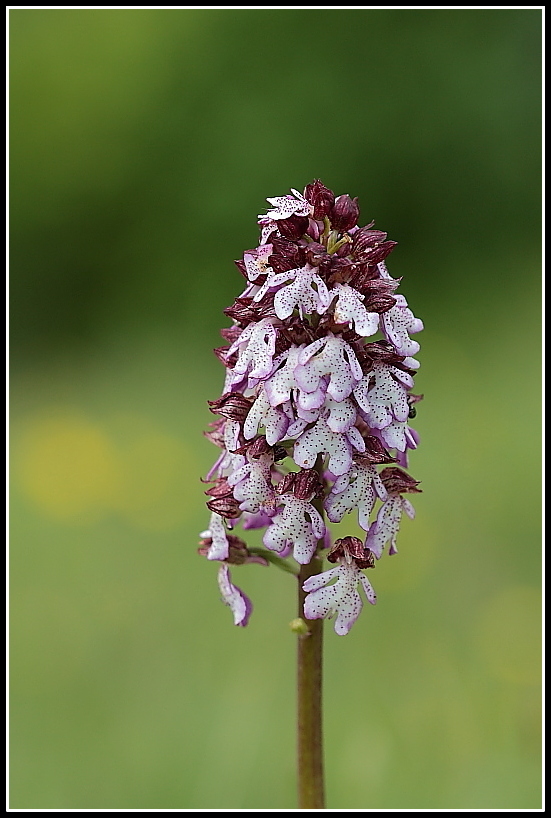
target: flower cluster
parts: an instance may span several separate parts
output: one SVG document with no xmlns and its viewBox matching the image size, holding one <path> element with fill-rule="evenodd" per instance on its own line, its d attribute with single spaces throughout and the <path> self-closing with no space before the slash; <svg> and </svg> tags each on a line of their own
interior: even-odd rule
<svg viewBox="0 0 551 818">
<path fill-rule="evenodd" d="M 371 604 L 377 599 L 363 570 L 374 566 L 389 542 L 388 554 L 396 553 L 396 537 L 403 511 L 412 518 L 415 512 L 403 493 L 420 491 L 407 472 L 409 450 L 417 447 L 419 435 L 408 425 L 422 396 L 411 394 L 419 344 L 410 337 L 424 328 L 410 310 L 404 296 L 395 292 L 400 282 L 389 275 L 385 260 L 396 244 L 372 224 L 358 227 L 359 207 L 347 194 L 337 197 L 317 179 L 300 193 L 268 199 L 272 209 L 259 217 L 260 243 L 235 263 L 247 282 L 242 293 L 224 312 L 234 323 L 220 332 L 227 344 L 214 351 L 227 370 L 222 397 L 208 404 L 217 416 L 206 435 L 221 451 L 207 477 L 210 517 L 199 551 L 210 560 L 220 561 L 219 585 L 223 601 L 231 607 L 236 625 L 247 625 L 252 603 L 232 582 L 228 565 L 252 562 L 284 564 L 290 555 L 301 566 L 332 544 L 323 517 L 336 524 L 354 510 L 366 538 L 346 537 L 337 541 L 326 557 L 335 566 L 310 578 L 302 586 L 307 595 L 303 614 L 310 619 L 334 616 L 336 633 L 347 633 L 363 605 L 357 589 L 360 584 Z M 263 549 L 248 549 L 243 541 L 229 533 L 239 522 L 243 529 L 264 528 Z"/>
</svg>

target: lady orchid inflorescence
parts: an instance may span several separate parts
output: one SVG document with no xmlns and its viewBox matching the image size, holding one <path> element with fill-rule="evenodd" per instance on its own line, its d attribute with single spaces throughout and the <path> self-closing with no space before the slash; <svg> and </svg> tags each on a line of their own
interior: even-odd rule
<svg viewBox="0 0 551 818">
<path fill-rule="evenodd" d="M 419 492 L 418 483 L 406 473 L 409 449 L 417 448 L 418 436 L 408 423 L 421 396 L 411 394 L 419 344 L 410 337 L 424 328 L 422 322 L 413 315 L 403 295 L 395 293 L 400 281 L 390 277 L 384 261 L 396 244 L 372 224 L 358 227 L 358 203 L 345 194 L 337 197 L 317 179 L 300 193 L 268 199 L 272 209 L 258 218 L 261 232 L 259 247 L 246 251 L 236 265 L 247 281 L 244 291 L 225 312 L 234 324 L 220 332 L 227 344 L 214 351 L 227 370 L 222 397 L 208 404 L 217 416 L 206 436 L 222 451 L 207 476 L 210 516 L 209 529 L 202 533 L 200 553 L 221 563 L 218 582 L 223 601 L 231 607 L 236 625 L 246 626 L 253 605 L 232 581 L 228 565 L 272 562 L 297 574 L 290 557 L 303 566 L 324 548 L 333 567 L 304 581 L 306 619 L 335 617 L 335 632 L 346 635 L 363 606 L 359 586 L 373 605 L 377 599 L 364 570 L 373 567 L 388 543 L 388 554 L 396 553 L 396 538 L 403 512 L 413 519 L 414 509 L 404 493 Z M 345 536 L 332 545 L 325 519 L 337 524 L 354 511 L 366 537 Z M 250 548 L 232 532 L 240 522 L 242 529 L 263 528 L 264 549 Z"/>
</svg>

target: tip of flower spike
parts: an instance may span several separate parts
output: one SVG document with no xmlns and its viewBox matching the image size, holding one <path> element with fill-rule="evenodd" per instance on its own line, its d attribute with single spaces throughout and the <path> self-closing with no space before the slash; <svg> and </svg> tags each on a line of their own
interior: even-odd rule
<svg viewBox="0 0 551 818">
<path fill-rule="evenodd" d="M 309 626 L 303 619 L 299 617 L 292 620 L 289 624 L 291 631 L 299 635 L 308 635 L 310 632 Z"/>
</svg>

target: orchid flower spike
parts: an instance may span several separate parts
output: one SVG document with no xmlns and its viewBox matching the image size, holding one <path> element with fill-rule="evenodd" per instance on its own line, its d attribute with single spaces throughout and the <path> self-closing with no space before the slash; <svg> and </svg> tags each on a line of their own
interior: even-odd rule
<svg viewBox="0 0 551 818">
<path fill-rule="evenodd" d="M 293 574 L 325 551 L 332 568 L 309 577 L 301 586 L 307 595 L 304 605 L 305 619 L 334 618 L 334 630 L 340 635 L 347 634 L 364 606 L 360 590 L 372 605 L 377 599 L 365 572 L 386 552 L 393 555 L 403 513 L 412 518 L 415 510 L 403 493 L 419 493 L 418 482 L 407 474 L 409 451 L 416 448 L 420 437 L 409 425 L 421 396 L 412 393 L 420 343 L 410 337 L 424 328 L 422 321 L 414 316 L 403 294 L 395 292 L 401 282 L 387 271 L 386 259 L 397 244 L 371 224 L 360 226 L 358 201 L 345 194 L 337 196 L 318 179 L 302 190 L 268 198 L 270 208 L 257 218 L 260 231 L 258 247 L 246 250 L 235 264 L 245 279 L 244 290 L 224 312 L 233 323 L 221 331 L 225 344 L 214 351 L 226 370 L 223 393 L 208 405 L 217 418 L 205 434 L 221 451 L 206 478 L 210 527 L 203 532 L 199 554 L 220 563 L 218 582 L 223 602 L 230 606 L 236 626 L 246 626 L 253 606 L 248 598 L 232 581 L 229 567 L 252 563 L 278 566 Z M 349 536 L 338 539 L 332 547 L 328 522 L 339 523 L 353 512 L 365 539 Z M 240 524 L 242 529 L 263 528 L 262 547 L 250 548 L 232 532 Z"/>
</svg>

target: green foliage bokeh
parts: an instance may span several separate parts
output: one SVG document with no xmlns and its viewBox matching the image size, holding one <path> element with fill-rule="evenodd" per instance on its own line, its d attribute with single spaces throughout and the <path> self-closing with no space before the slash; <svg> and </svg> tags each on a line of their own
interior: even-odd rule
<svg viewBox="0 0 551 818">
<path fill-rule="evenodd" d="M 371 578 L 379 598 L 343 640 L 327 627 L 325 691 L 328 807 L 338 809 L 532 809 L 540 807 L 540 282 L 541 12 L 537 10 L 215 10 L 20 9 L 10 11 L 11 489 L 11 807 L 22 809 L 291 809 L 295 806 L 294 738 L 294 580 L 272 568 L 245 565 L 233 574 L 256 606 L 248 629 L 237 629 L 219 599 L 213 566 L 196 555 L 197 534 L 208 523 L 200 481 L 217 453 L 200 434 L 210 420 L 205 401 L 219 396 L 223 369 L 213 355 L 226 307 L 243 287 L 232 261 L 257 243 L 256 214 L 264 211 L 266 196 L 281 195 L 318 177 L 337 192 L 358 196 L 364 224 L 372 219 L 399 243 L 388 263 L 416 315 L 425 321 L 416 390 L 426 395 L 414 422 L 423 442 L 411 458 L 411 474 L 422 482 L 416 521 L 403 523 L 398 556 L 381 560 Z"/>
</svg>

